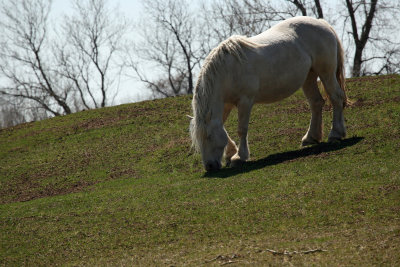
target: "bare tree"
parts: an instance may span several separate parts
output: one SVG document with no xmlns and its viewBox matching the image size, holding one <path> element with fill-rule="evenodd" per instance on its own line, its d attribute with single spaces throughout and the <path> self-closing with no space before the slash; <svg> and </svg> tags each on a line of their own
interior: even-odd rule
<svg viewBox="0 0 400 267">
<path fill-rule="evenodd" d="M 116 64 L 117 53 L 120 52 L 124 43 L 124 37 L 128 29 L 128 25 L 125 19 L 115 10 L 109 9 L 107 0 L 91 0 L 83 1 L 75 0 L 73 3 L 73 9 L 74 13 L 70 16 L 65 16 L 62 31 L 62 35 L 64 39 L 63 45 L 56 48 L 56 56 L 59 60 L 59 74 L 67 80 L 73 87 L 79 96 L 79 101 L 83 107 L 87 109 L 103 107 L 107 105 L 112 97 L 112 93 L 116 94 L 118 89 L 115 81 L 119 77 L 121 64 Z"/>
<path fill-rule="evenodd" d="M 399 30 L 396 20 L 394 18 L 400 17 L 400 3 L 396 3 L 391 1 L 379 0 L 361 1 L 345 0 L 347 14 L 345 16 L 345 24 L 348 20 L 351 26 L 348 32 L 352 38 L 354 45 L 354 52 L 352 68 L 352 76 L 358 76 L 370 74 L 392 73 L 399 71 L 399 62 L 400 52 L 398 48 L 400 44 L 399 39 L 395 39 Z M 379 66 L 377 70 L 373 71 L 371 65 Z"/>
<path fill-rule="evenodd" d="M 275 13 L 272 11 L 267 11 L 268 7 L 263 4 L 258 0 L 243 1 L 241 0 L 227 0 L 229 1 L 216 0 L 207 5 L 204 4 L 203 9 L 204 11 L 203 16 L 204 24 L 207 26 L 203 28 L 209 32 L 207 34 L 213 43 L 218 43 L 234 34 L 245 35 L 252 35 L 263 31 L 269 27 L 271 22 L 275 20 Z M 279 21 L 282 18 L 278 18 Z"/>
<path fill-rule="evenodd" d="M 323 12 L 320 1 L 318 0 L 306 1 L 308 0 L 285 0 L 288 2 L 294 5 L 301 13 L 301 15 L 305 16 L 309 16 L 310 14 L 309 10 L 310 11 L 311 10 L 314 16 L 318 18 L 323 18 Z"/>
<path fill-rule="evenodd" d="M 11 1 L 3 2 L 1 13 L 2 17 L 1 26 L 4 32 L 0 54 L 0 73 L 4 82 L 0 89 L 0 94 L 16 98 L 31 100 L 55 116 L 63 114 L 68 114 L 72 112 L 71 108 L 68 103 L 71 94 L 72 88 L 68 87 L 63 87 L 59 81 L 57 73 L 53 70 L 54 60 L 45 52 L 49 50 L 48 35 L 48 15 L 50 10 L 51 2 L 46 0 L 39 0 L 37 1 Z"/>
<path fill-rule="evenodd" d="M 272 2 L 273 1 L 259 0 L 215 0 L 208 4 L 204 4 L 203 11 L 204 21 L 207 26 L 209 39 L 216 41 L 218 43 L 232 35 L 237 34 L 249 36 L 258 34 L 266 30 L 276 23 L 285 19 L 296 16 L 301 15 L 305 16 L 310 15 L 319 18 L 323 18 L 323 12 L 320 0 L 284 0 Z"/>
<path fill-rule="evenodd" d="M 351 0 L 346 0 L 346 4 L 348 12 L 351 22 L 352 30 L 352 34 L 354 39 L 355 47 L 355 52 L 352 71 L 352 76 L 360 76 L 361 69 L 361 65 L 363 60 L 362 55 L 364 49 L 370 36 L 370 32 L 372 27 L 377 5 L 377 0 L 371 0 L 370 4 L 365 1 L 357 1 L 357 4 Z M 365 15 L 364 22 L 361 28 L 361 32 L 359 35 L 359 31 L 356 18 L 355 13 L 362 5 L 364 10 L 363 14 Z"/>
<path fill-rule="evenodd" d="M 137 42 L 134 46 L 134 52 L 136 58 L 131 57 L 129 65 L 139 79 L 153 92 L 155 96 L 168 96 L 193 93 L 194 81 L 194 73 L 201 59 L 201 53 L 200 49 L 202 40 L 196 35 L 198 25 L 191 10 L 192 6 L 187 1 L 167 0 L 169 1 L 156 0 L 143 2 L 146 16 L 138 27 L 143 40 Z M 142 67 L 144 65 L 151 66 L 156 77 L 149 77 L 143 74 Z"/>
<path fill-rule="evenodd" d="M 51 0 L 23 0 L 19 1 L 3 0 L 1 10 L 0 26 L 1 35 L 0 40 L 2 48 L 0 52 L 0 96 L 6 97 L 11 101 L 22 103 L 17 106 L 28 110 L 20 113 L 26 116 L 25 120 L 43 118 L 43 112 L 37 111 L 38 107 L 46 111 L 48 115 L 55 116 L 67 114 L 84 109 L 103 107 L 112 102 L 118 90 L 118 80 L 121 70 L 121 64 L 117 64 L 115 59 L 122 46 L 128 26 L 123 17 L 114 10 L 110 9 L 106 0 L 95 0 L 75 1 L 73 5 L 73 14 L 65 17 L 62 23 L 62 27 L 57 28 L 57 24 L 50 25 L 49 14 L 51 7 Z"/>
</svg>

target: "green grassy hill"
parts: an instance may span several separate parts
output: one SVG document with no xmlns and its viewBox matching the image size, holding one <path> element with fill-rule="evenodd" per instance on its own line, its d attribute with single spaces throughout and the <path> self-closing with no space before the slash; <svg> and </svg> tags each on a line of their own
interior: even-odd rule
<svg viewBox="0 0 400 267">
<path fill-rule="evenodd" d="M 355 103 L 345 111 L 349 137 L 340 144 L 326 144 L 300 149 L 300 140 L 307 130 L 310 114 L 307 102 L 301 91 L 284 101 L 271 105 L 259 105 L 254 107 L 249 128 L 251 160 L 239 169 L 226 168 L 211 174 L 204 173 L 199 155 L 191 151 L 186 114 L 190 114 L 190 97 L 179 97 L 93 110 L 0 130 L 0 266 L 40 265 L 222 265 L 227 264 L 292 265 L 400 265 L 400 76 L 381 76 L 348 80 L 348 95 Z M 325 141 L 330 128 L 331 114 L 327 105 L 324 114 Z M 228 121 L 227 129 L 235 139 L 236 118 L 234 114 Z"/>
</svg>

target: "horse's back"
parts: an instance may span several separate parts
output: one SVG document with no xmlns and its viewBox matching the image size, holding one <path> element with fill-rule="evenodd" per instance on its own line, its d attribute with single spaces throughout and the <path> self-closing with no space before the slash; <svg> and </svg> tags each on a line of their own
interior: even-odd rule
<svg viewBox="0 0 400 267">
<path fill-rule="evenodd" d="M 288 19 L 281 22 L 272 27 L 268 30 L 258 35 L 249 38 L 252 40 L 252 41 L 261 45 L 270 43 L 270 40 L 279 40 L 283 41 L 287 40 L 291 40 L 294 38 L 301 40 L 307 43 L 310 42 L 318 42 L 322 39 L 329 39 L 331 41 L 335 39 L 335 35 L 333 32 L 331 27 L 325 20 L 312 18 L 310 17 L 302 16 Z"/>
<path fill-rule="evenodd" d="M 253 73 L 259 82 L 258 93 L 256 97 L 256 102 L 275 102 L 287 97 L 302 86 L 311 70 L 320 73 L 330 71 L 336 69 L 336 64 L 337 42 L 335 34 L 329 24 L 322 20 L 306 17 L 298 17 L 286 20 L 276 25 L 270 29 L 256 36 L 248 38 L 250 41 L 256 43 L 259 47 L 248 52 L 248 72 Z"/>
<path fill-rule="evenodd" d="M 331 63 L 336 63 L 338 46 L 337 37 L 332 27 L 323 19 L 316 19 L 308 17 L 297 17 L 286 21 L 286 25 L 295 33 L 297 38 L 307 52 L 313 59 L 313 67 L 319 69 L 317 68 L 331 67 L 333 72 L 336 68 L 336 64 Z"/>
<path fill-rule="evenodd" d="M 304 53 L 308 54 L 312 61 L 312 66 L 324 64 L 322 62 L 332 62 L 331 57 L 336 58 L 337 48 L 337 38 L 332 28 L 325 20 L 308 17 L 294 17 L 281 22 L 274 26 L 270 29 L 256 36 L 249 38 L 254 42 L 262 46 L 270 46 L 274 43 L 279 43 L 283 47 L 289 43 L 293 43 L 301 48 Z"/>
</svg>

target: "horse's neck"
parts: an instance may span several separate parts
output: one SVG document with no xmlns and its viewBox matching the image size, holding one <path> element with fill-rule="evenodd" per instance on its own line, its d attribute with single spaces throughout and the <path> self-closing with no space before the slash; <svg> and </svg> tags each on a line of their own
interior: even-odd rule
<svg viewBox="0 0 400 267">
<path fill-rule="evenodd" d="M 206 124 L 212 121 L 216 122 L 220 121 L 222 124 L 222 116 L 224 105 L 222 100 L 221 93 L 218 87 L 214 88 L 213 87 L 213 91 L 197 96 L 198 99 L 197 104 L 197 112 L 196 116 L 197 116 L 199 120 Z"/>
<path fill-rule="evenodd" d="M 223 113 L 224 105 L 220 99 L 218 99 L 212 104 L 211 109 L 211 120 L 213 120 L 217 122 L 222 124 L 223 122 Z"/>
<path fill-rule="evenodd" d="M 209 104 L 209 110 L 211 114 L 211 120 L 218 121 L 222 122 L 222 117 L 224 106 L 223 100 L 222 99 L 222 95 L 221 88 L 219 82 L 220 81 L 215 80 L 214 83 L 213 90 L 209 96 L 208 102 Z"/>
</svg>

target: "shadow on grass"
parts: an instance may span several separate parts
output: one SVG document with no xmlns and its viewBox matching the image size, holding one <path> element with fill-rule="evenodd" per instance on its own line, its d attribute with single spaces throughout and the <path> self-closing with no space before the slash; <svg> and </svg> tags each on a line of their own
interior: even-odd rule
<svg viewBox="0 0 400 267">
<path fill-rule="evenodd" d="M 351 137 L 343 140 L 337 143 L 326 143 L 324 142 L 317 145 L 307 147 L 296 150 L 273 154 L 261 159 L 254 161 L 250 161 L 243 163 L 240 167 L 230 168 L 224 168 L 218 171 L 210 172 L 205 173 L 204 177 L 209 178 L 226 178 L 238 174 L 245 173 L 260 169 L 266 167 L 276 165 L 285 162 L 314 155 L 318 155 L 324 153 L 340 150 L 344 148 L 352 146 L 358 143 L 364 139 L 364 137 Z"/>
</svg>

